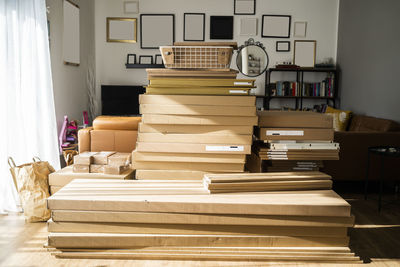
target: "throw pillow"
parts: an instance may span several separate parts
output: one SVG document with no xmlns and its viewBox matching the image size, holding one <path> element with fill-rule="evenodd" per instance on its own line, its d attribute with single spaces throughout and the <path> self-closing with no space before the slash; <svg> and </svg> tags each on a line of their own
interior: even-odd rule
<svg viewBox="0 0 400 267">
<path fill-rule="evenodd" d="M 331 115 L 333 118 L 333 127 L 335 131 L 346 131 L 347 127 L 349 123 L 352 112 L 350 111 L 346 111 L 333 108 L 328 106 L 326 109 L 325 113 Z"/>
</svg>

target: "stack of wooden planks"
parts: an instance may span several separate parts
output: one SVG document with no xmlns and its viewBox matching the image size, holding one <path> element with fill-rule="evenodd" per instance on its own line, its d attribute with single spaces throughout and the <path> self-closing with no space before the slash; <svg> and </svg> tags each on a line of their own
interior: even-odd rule
<svg viewBox="0 0 400 267">
<path fill-rule="evenodd" d="M 359 263 L 360 259 L 349 250 L 348 243 L 347 229 L 353 225 L 354 219 L 350 213 L 350 205 L 332 190 L 288 191 L 208 194 L 201 181 L 163 180 L 123 180 L 119 181 L 99 180 L 74 180 L 48 199 L 48 206 L 52 212 L 52 218 L 48 223 L 48 245 L 53 254 L 61 258 L 145 259 L 164 259 L 221 260 L 297 261 Z"/>
<path fill-rule="evenodd" d="M 332 181 L 330 176 L 321 172 L 314 171 L 316 172 L 305 172 L 301 173 L 291 172 L 269 173 L 259 173 L 219 174 L 206 174 L 203 179 L 203 183 L 206 190 L 210 193 L 222 193 L 245 192 L 281 191 L 288 190 L 313 190 L 332 189 Z"/>
<path fill-rule="evenodd" d="M 101 173 L 118 175 L 126 171 L 129 167 L 131 163 L 131 154 L 112 151 L 102 151 L 98 152 L 84 152 L 74 156 L 73 172 L 78 173 Z"/>
<path fill-rule="evenodd" d="M 161 69 L 156 70 L 147 70 L 150 82 L 145 94 L 140 96 L 139 102 L 142 119 L 139 129 L 136 149 L 132 154 L 133 166 L 136 170 L 136 179 L 202 179 L 204 174 L 210 172 L 243 172 L 246 154 L 251 154 L 253 126 L 257 124 L 255 97 L 248 95 L 248 90 L 254 87 L 254 80 L 236 79 L 236 71 L 181 70 Z M 192 77 L 193 72 L 198 76 Z"/>
<path fill-rule="evenodd" d="M 268 167 L 273 165 L 273 163 L 262 164 L 262 160 L 271 161 L 291 161 L 291 163 L 279 164 L 279 168 L 272 168 L 271 170 L 278 171 L 303 171 L 318 170 L 323 160 L 339 160 L 339 144 L 333 142 L 333 120 L 331 116 L 314 112 L 292 111 L 262 111 L 258 113 L 259 120 L 258 126 L 255 133 L 260 141 L 254 143 L 252 150 L 253 154 L 248 157 L 248 170 L 260 172 L 270 170 Z M 306 167 L 304 161 L 308 162 Z"/>
</svg>

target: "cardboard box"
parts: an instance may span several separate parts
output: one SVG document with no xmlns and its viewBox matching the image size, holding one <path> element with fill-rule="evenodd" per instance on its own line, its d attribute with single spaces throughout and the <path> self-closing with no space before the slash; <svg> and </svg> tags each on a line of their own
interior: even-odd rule
<svg viewBox="0 0 400 267">
<path fill-rule="evenodd" d="M 199 105 L 182 105 L 176 104 L 178 105 L 144 104 L 140 104 L 140 114 L 158 114 L 181 115 L 202 115 L 225 116 L 256 116 L 256 106 L 221 106 Z"/>
<path fill-rule="evenodd" d="M 261 127 L 272 128 L 320 128 L 333 129 L 333 120 L 332 116 L 324 114 L 314 112 L 302 111 L 258 111 L 259 121 L 258 125 Z"/>
<path fill-rule="evenodd" d="M 250 88 L 240 88 L 226 87 L 228 88 L 223 87 L 217 88 L 219 87 L 160 87 L 146 86 L 146 94 L 153 95 L 209 95 L 232 96 L 249 96 Z"/>
<path fill-rule="evenodd" d="M 215 163 L 245 163 L 245 155 L 235 154 L 198 154 L 192 153 L 194 154 L 182 153 L 166 153 L 148 152 L 144 152 L 132 151 L 132 158 L 137 161 L 142 161 L 165 162 L 192 162 Z"/>
<path fill-rule="evenodd" d="M 250 126 L 257 125 L 258 117 L 249 117 L 227 116 L 204 116 L 182 115 L 173 115 L 151 114 L 143 114 L 142 121 L 146 124 L 172 124 L 183 125 L 181 124 L 188 125 L 229 125 L 229 126 L 233 125 L 240 126 L 238 125 L 246 126 Z"/>
<path fill-rule="evenodd" d="M 149 95 L 143 94 L 139 96 L 139 101 L 140 105 L 146 104 L 167 105 L 196 105 L 219 106 L 233 106 L 237 107 L 242 106 L 254 107 L 256 104 L 256 96 L 210 96 L 198 95 L 194 96 L 188 95 Z"/>
<path fill-rule="evenodd" d="M 149 152 L 172 153 L 197 153 L 230 154 L 251 154 L 251 145 L 222 144 L 200 144 L 182 143 L 184 144 L 176 143 L 157 143 L 141 142 L 137 142 L 137 151 L 142 152 Z"/>
<path fill-rule="evenodd" d="M 61 188 L 62 190 L 62 186 L 50 186 L 50 195 L 52 195 L 59 191 Z"/>
<path fill-rule="evenodd" d="M 202 180 L 205 173 L 207 173 L 208 172 L 200 171 L 178 170 L 136 170 L 136 174 L 135 175 L 137 180 Z"/>
<path fill-rule="evenodd" d="M 104 166 L 103 170 L 104 174 L 108 174 L 119 175 L 125 171 L 128 167 L 129 166 L 123 165 L 124 166 L 108 165 L 104 165 Z"/>
<path fill-rule="evenodd" d="M 131 162 L 131 153 L 122 153 L 118 152 L 108 157 L 108 164 L 106 165 L 115 166 L 126 166 L 130 164 Z"/>
<path fill-rule="evenodd" d="M 263 128 L 258 128 L 258 136 L 260 140 L 316 140 L 329 141 L 333 141 L 334 135 L 334 129 L 303 128 L 267 128 L 261 127 Z"/>
<path fill-rule="evenodd" d="M 243 172 L 244 168 L 244 164 L 242 163 L 237 164 L 233 163 L 205 163 L 199 162 L 201 163 L 193 162 L 158 162 L 138 161 L 134 160 L 131 166 L 135 169 L 160 170 L 158 169 L 167 170 L 189 170 L 202 171 L 225 172 Z"/>
<path fill-rule="evenodd" d="M 74 164 L 87 165 L 89 165 L 93 163 L 93 156 L 98 152 L 89 152 L 87 151 L 74 156 L 73 158 L 74 160 Z"/>
<path fill-rule="evenodd" d="M 158 78 L 179 78 L 181 79 L 186 77 L 213 78 L 236 79 L 238 71 L 232 69 L 228 70 L 222 69 L 224 70 L 219 70 L 215 69 L 215 70 L 191 69 L 176 69 L 160 68 L 155 69 L 146 69 L 148 80 Z"/>
<path fill-rule="evenodd" d="M 116 153 L 115 151 L 102 151 L 93 155 L 93 164 L 100 165 L 106 165 L 108 162 L 108 157 Z"/>
<path fill-rule="evenodd" d="M 149 124 L 139 123 L 139 133 L 152 133 L 175 134 L 197 134 L 220 135 L 253 135 L 253 126 L 232 126 L 222 125 L 224 126 L 218 125 L 183 125 L 161 124 Z"/>
<path fill-rule="evenodd" d="M 149 84 L 152 86 L 169 86 L 173 87 L 184 86 L 191 86 L 212 87 L 210 86 L 219 87 L 243 87 L 254 88 L 254 84 L 255 80 L 253 79 L 214 79 L 192 78 L 154 78 L 156 79 L 151 79 Z"/>
<path fill-rule="evenodd" d="M 118 152 L 131 153 L 135 148 L 137 137 L 137 131 L 126 131 L 102 130 L 92 130 L 91 133 L 91 151 L 114 151 Z"/>
<path fill-rule="evenodd" d="M 219 135 L 197 134 L 174 134 L 152 133 L 142 133 L 140 132 L 138 136 L 138 142 L 150 142 L 173 143 L 185 143 L 208 144 L 226 144 L 228 143 L 237 144 L 252 145 L 252 135 L 229 135 L 231 134 L 223 135 Z"/>
<path fill-rule="evenodd" d="M 95 164 L 91 164 L 90 167 L 90 173 L 103 173 L 104 171 L 104 166 L 106 165 Z"/>
<path fill-rule="evenodd" d="M 72 165 L 73 167 L 73 172 L 76 173 L 88 173 L 90 172 L 90 168 L 88 167 L 91 165 L 78 164 L 74 164 Z"/>
<path fill-rule="evenodd" d="M 49 185 L 52 186 L 63 186 L 71 182 L 72 180 L 77 179 L 117 179 L 115 180 L 122 179 L 120 180 L 127 179 L 133 179 L 134 174 L 132 169 L 129 169 L 120 175 L 108 175 L 100 173 L 74 173 L 73 170 L 73 166 L 69 166 L 57 171 L 50 174 L 49 175 Z"/>
</svg>

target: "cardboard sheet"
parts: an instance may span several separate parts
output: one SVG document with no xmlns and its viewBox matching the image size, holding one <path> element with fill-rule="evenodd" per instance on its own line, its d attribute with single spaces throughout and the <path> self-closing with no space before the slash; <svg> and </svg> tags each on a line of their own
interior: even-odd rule
<svg viewBox="0 0 400 267">
<path fill-rule="evenodd" d="M 253 126 L 239 126 L 217 125 L 182 125 L 160 124 L 147 124 L 139 123 L 139 133 L 147 133 L 180 134 L 197 134 L 220 135 L 253 135 Z"/>
<path fill-rule="evenodd" d="M 333 141 L 334 134 L 334 130 L 332 129 L 305 128 L 270 128 L 260 127 L 257 134 L 260 140 L 314 140 Z"/>
<path fill-rule="evenodd" d="M 253 79 L 214 79 L 192 78 L 154 78 L 156 79 L 151 79 L 149 84 L 152 86 L 193 86 L 210 87 L 212 86 L 217 87 L 244 87 L 253 88 L 255 80 Z"/>
<path fill-rule="evenodd" d="M 332 116 L 324 114 L 312 112 L 300 111 L 258 111 L 259 121 L 259 127 L 280 128 L 320 128 L 333 129 L 333 120 Z"/>
<path fill-rule="evenodd" d="M 138 142 L 148 142 L 171 143 L 185 143 L 208 144 L 231 144 L 252 145 L 252 135 L 235 135 L 231 134 L 221 135 L 197 134 L 174 134 L 152 133 L 142 133 L 140 132 L 138 136 Z"/>
<path fill-rule="evenodd" d="M 146 104 L 167 105 L 189 105 L 222 106 L 228 106 L 241 107 L 239 106 L 255 107 L 256 103 L 256 99 L 255 96 L 203 96 L 199 95 L 195 96 L 185 95 L 148 95 L 144 94 L 139 96 L 139 101 L 140 105 Z"/>
<path fill-rule="evenodd" d="M 142 142 L 138 142 L 136 150 L 140 152 L 149 152 L 172 153 L 203 153 L 226 154 L 251 154 L 251 145 L 231 144 L 204 144 L 182 143 L 165 143 L 157 142 L 159 143 Z"/>
<path fill-rule="evenodd" d="M 220 125 L 249 126 L 256 125 L 257 123 L 258 117 L 249 117 L 227 116 L 203 116 L 181 115 L 173 115 L 151 114 L 143 114 L 142 121 L 146 124 L 161 124 L 194 125 Z"/>
<path fill-rule="evenodd" d="M 244 172 L 244 163 L 205 163 L 199 162 L 201 163 L 195 162 L 158 162 L 140 161 L 134 160 L 132 164 L 134 169 L 167 170 L 189 170 L 202 171 L 225 172 Z"/>
<path fill-rule="evenodd" d="M 204 175 L 206 172 L 202 171 L 198 171 L 178 170 L 136 170 L 135 175 L 136 175 L 136 179 L 141 180 L 202 180 Z"/>
</svg>

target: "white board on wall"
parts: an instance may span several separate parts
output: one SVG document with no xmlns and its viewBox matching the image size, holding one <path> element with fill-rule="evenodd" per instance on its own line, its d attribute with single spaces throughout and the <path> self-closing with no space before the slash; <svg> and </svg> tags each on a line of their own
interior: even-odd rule
<svg viewBox="0 0 400 267">
<path fill-rule="evenodd" d="M 64 0 L 63 7 L 63 58 L 64 64 L 79 66 L 80 62 L 80 33 L 79 10 L 79 6 L 67 0 Z"/>
</svg>

